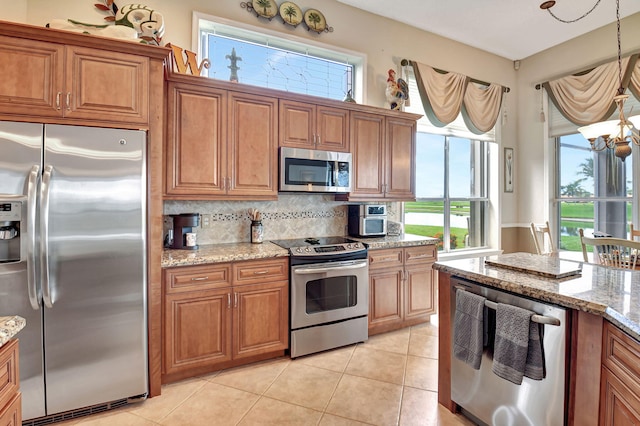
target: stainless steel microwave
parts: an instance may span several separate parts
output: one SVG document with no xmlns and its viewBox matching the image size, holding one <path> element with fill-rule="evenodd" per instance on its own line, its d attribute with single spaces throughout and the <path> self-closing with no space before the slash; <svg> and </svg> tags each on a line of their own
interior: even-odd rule
<svg viewBox="0 0 640 426">
<path fill-rule="evenodd" d="M 324 192 L 339 193 L 351 191 L 351 175 L 352 157 L 351 153 L 313 150 L 296 148 L 280 147 L 280 170 L 279 191 L 309 192 Z"/>
</svg>

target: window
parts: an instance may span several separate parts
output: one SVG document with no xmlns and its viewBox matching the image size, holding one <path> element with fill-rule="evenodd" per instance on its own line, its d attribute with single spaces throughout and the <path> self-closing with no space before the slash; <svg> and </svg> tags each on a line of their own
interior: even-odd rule
<svg viewBox="0 0 640 426">
<path fill-rule="evenodd" d="M 608 235 L 619 238 L 627 238 L 627 224 L 632 221 L 633 210 L 633 154 L 623 162 L 613 155 L 613 151 L 608 149 L 599 152 L 591 150 L 587 141 L 579 133 L 556 137 L 557 178 L 556 198 L 559 242 L 558 247 L 563 250 L 581 251 L 578 229 L 583 228 L 586 235 Z"/>
<path fill-rule="evenodd" d="M 488 173 L 489 157 L 488 142 L 450 136 L 436 135 L 421 132 L 417 135 L 416 158 L 416 202 L 406 202 L 404 208 L 406 232 L 419 235 L 432 236 L 440 239 L 439 250 L 447 252 L 455 250 L 485 247 L 487 230 L 486 221 L 489 202 L 488 195 Z"/>
<path fill-rule="evenodd" d="M 312 42 L 308 40 L 265 30 L 235 23 L 225 23 L 221 19 L 196 13 L 194 17 L 199 33 L 199 43 L 198 50 L 200 57 L 210 59 L 211 65 L 208 70 L 204 69 L 203 74 L 209 77 L 224 80 L 232 80 L 234 70 L 230 69 L 232 57 L 235 52 L 237 68 L 236 72 L 238 81 L 247 84 L 333 99 L 342 100 L 349 90 L 358 101 L 362 102 L 364 55 Z"/>
<path fill-rule="evenodd" d="M 439 238 L 438 249 L 442 252 L 449 252 L 467 249 L 485 248 L 489 246 L 489 225 L 491 158 L 497 155 L 494 130 L 482 135 L 475 135 L 468 130 L 461 115 L 453 122 L 441 129 L 433 125 L 425 115 L 411 67 L 407 67 L 407 73 L 411 103 L 404 110 L 424 115 L 419 121 L 416 142 L 416 202 L 404 202 L 404 215 L 405 231 L 408 233 Z"/>
</svg>

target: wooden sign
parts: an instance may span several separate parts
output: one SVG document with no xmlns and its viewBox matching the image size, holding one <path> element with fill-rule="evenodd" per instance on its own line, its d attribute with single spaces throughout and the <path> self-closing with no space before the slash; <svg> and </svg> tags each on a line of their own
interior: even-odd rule
<svg viewBox="0 0 640 426">
<path fill-rule="evenodd" d="M 180 74 L 191 74 L 196 76 L 200 76 L 203 67 L 209 70 L 210 66 L 210 62 L 209 59 L 203 59 L 199 65 L 196 58 L 196 53 L 183 49 L 180 47 L 168 43 L 166 46 L 172 49 L 175 67 Z"/>
</svg>

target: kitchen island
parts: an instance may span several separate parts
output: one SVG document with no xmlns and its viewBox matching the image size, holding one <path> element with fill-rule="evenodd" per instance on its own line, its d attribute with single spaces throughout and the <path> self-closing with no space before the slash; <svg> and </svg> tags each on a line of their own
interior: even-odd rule
<svg viewBox="0 0 640 426">
<path fill-rule="evenodd" d="M 451 399 L 451 348 L 453 312 L 451 306 L 451 278 L 458 277 L 485 286 L 568 309 L 568 339 L 566 360 L 568 367 L 566 394 L 566 411 L 567 425 L 610 424 L 620 417 L 637 419 L 640 405 L 640 387 L 636 379 L 640 349 L 640 271 L 631 271 L 525 253 L 513 253 L 508 255 L 438 262 L 433 266 L 439 273 L 439 306 L 440 316 L 439 353 L 439 402 L 454 411 L 459 408 Z M 619 376 L 616 383 L 609 379 L 612 374 Z"/>
</svg>

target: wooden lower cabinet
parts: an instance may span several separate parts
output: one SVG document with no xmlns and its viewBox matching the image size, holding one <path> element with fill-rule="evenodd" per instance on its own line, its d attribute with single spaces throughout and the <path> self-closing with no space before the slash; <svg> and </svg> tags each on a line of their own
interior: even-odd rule
<svg viewBox="0 0 640 426">
<path fill-rule="evenodd" d="M 604 366 L 601 373 L 601 400 L 600 409 L 601 425 L 613 425 L 617 426 L 630 425 L 640 425 L 640 413 L 638 396 L 633 393 L 619 378 Z"/>
<path fill-rule="evenodd" d="M 282 355 L 288 346 L 288 259 L 279 259 L 168 268 L 163 271 L 164 290 L 163 335 L 163 383 L 170 382 L 256 360 Z"/>
<path fill-rule="evenodd" d="M 19 363 L 18 340 L 14 339 L 0 347 L 0 426 L 6 426 L 21 425 L 22 421 L 22 417 L 21 394 L 19 388 Z"/>
<path fill-rule="evenodd" d="M 435 271 L 431 268 L 437 257 L 436 246 L 429 245 L 403 248 L 369 250 L 370 299 L 369 318 L 369 335 L 376 334 L 428 321 L 431 315 L 436 312 L 436 284 Z"/>
<path fill-rule="evenodd" d="M 609 322 L 605 322 L 603 333 L 603 350 L 600 395 L 600 424 L 605 426 L 640 425 L 640 344 Z"/>
</svg>

